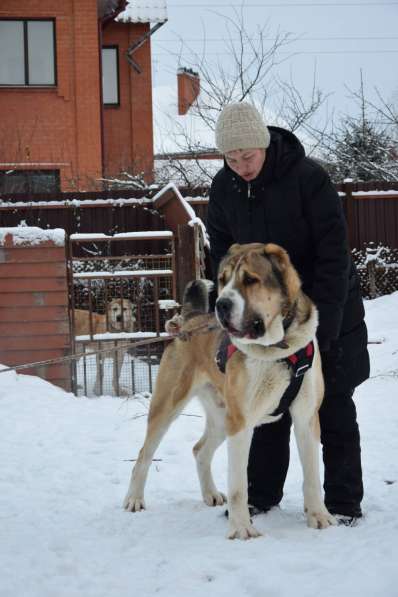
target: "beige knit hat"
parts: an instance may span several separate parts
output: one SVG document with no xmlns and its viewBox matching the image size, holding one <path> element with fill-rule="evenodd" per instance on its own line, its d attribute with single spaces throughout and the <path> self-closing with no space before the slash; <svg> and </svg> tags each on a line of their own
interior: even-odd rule
<svg viewBox="0 0 398 597">
<path fill-rule="evenodd" d="M 239 149 L 248 149 L 267 148 L 270 143 L 270 133 L 261 115 L 253 105 L 244 102 L 230 104 L 224 107 L 218 119 L 215 131 L 216 145 L 222 154 Z"/>
</svg>

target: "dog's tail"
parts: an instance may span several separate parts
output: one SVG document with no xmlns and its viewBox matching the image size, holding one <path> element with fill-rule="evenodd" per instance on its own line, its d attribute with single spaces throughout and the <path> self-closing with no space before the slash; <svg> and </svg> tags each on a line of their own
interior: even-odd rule
<svg viewBox="0 0 398 597">
<path fill-rule="evenodd" d="M 183 321 L 190 319 L 195 316 L 207 313 L 209 309 L 209 294 L 214 286 L 212 281 L 204 279 L 194 280 L 187 285 L 184 292 L 182 309 L 181 314 Z"/>
<path fill-rule="evenodd" d="M 209 294 L 215 285 L 209 280 L 194 280 L 187 285 L 184 292 L 182 309 L 180 314 L 176 314 L 164 324 L 166 332 L 172 336 L 178 336 L 185 322 L 196 316 L 206 314 L 209 309 Z"/>
</svg>

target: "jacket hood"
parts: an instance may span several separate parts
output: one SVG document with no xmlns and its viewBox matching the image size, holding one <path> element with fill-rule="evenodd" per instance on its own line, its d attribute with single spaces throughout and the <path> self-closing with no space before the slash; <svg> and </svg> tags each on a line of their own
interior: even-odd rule
<svg viewBox="0 0 398 597">
<path fill-rule="evenodd" d="M 285 175 L 288 171 L 305 157 L 305 151 L 303 146 L 296 136 L 290 131 L 277 127 L 270 126 L 269 128 L 271 135 L 271 142 L 267 152 L 267 158 L 264 167 L 265 171 L 268 157 L 273 170 L 273 174 L 272 178 L 278 179 Z"/>
</svg>

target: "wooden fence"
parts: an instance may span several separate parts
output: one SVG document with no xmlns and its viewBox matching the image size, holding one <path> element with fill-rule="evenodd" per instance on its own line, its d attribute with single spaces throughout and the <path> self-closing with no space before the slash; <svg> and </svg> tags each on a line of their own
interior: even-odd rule
<svg viewBox="0 0 398 597">
<path fill-rule="evenodd" d="M 16 195 L 0 200 L 0 226 L 16 226 L 23 222 L 31 226 L 40 226 L 44 228 L 63 228 L 69 234 L 80 232 L 88 233 L 92 232 L 110 234 L 133 231 L 164 229 L 164 219 L 154 208 L 151 198 L 157 189 L 127 191 L 106 191 L 99 193 L 72 193 L 41 195 Z M 335 185 L 341 196 L 347 219 L 351 248 L 361 249 L 371 242 L 398 249 L 398 183 L 373 182 L 369 183 L 347 183 Z M 188 198 L 198 217 L 206 221 L 208 197 L 208 188 L 179 188 L 182 195 Z M 162 251 L 161 242 L 155 251 Z"/>
<path fill-rule="evenodd" d="M 362 249 L 370 243 L 378 244 L 398 250 L 398 183 L 377 182 L 365 183 L 355 183 L 347 182 L 335 186 L 340 195 L 343 203 L 343 207 L 346 215 L 350 244 L 352 248 Z M 192 195 L 190 202 L 198 216 L 205 221 L 207 214 L 208 197 L 197 198 Z"/>
</svg>

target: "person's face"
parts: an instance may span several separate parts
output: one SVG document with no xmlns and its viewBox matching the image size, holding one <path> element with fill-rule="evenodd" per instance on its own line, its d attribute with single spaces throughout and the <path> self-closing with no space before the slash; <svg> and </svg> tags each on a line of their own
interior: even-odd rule
<svg viewBox="0 0 398 597">
<path fill-rule="evenodd" d="M 254 180 L 259 174 L 265 161 L 266 152 L 265 149 L 246 149 L 242 150 L 235 150 L 225 154 L 225 159 L 229 167 L 237 174 L 247 182 Z"/>
</svg>

